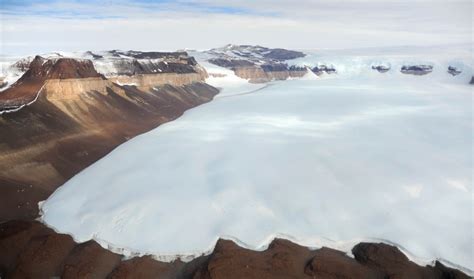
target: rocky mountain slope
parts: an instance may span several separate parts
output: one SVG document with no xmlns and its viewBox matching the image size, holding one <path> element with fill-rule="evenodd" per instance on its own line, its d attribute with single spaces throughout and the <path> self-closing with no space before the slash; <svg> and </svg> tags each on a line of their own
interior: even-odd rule
<svg viewBox="0 0 474 279">
<path fill-rule="evenodd" d="M 242 78 L 247 79 L 251 82 L 256 83 L 267 82 L 273 80 L 284 80 L 293 77 L 303 77 L 307 72 L 306 67 L 289 66 L 283 61 L 306 56 L 303 52 L 276 48 L 274 49 L 259 46 L 239 45 L 228 45 L 224 47 L 212 49 L 206 53 L 212 57 L 208 61 L 213 64 L 233 70 L 237 76 Z"/>
<path fill-rule="evenodd" d="M 97 72 L 91 60 L 72 58 L 45 58 L 38 56 L 31 61 L 28 69 L 18 81 L 0 94 L 0 154 L 0 163 L 3 167 L 0 171 L 0 220 L 7 220 L 17 218 L 33 218 L 38 214 L 37 202 L 46 199 L 54 190 L 68 179 L 109 152 L 116 146 L 136 135 L 151 129 L 164 122 L 177 118 L 187 109 L 211 100 L 218 90 L 204 83 L 205 72 L 189 57 L 190 64 L 181 64 L 188 70 L 158 74 L 128 75 L 129 79 L 146 80 L 139 86 L 121 85 Z M 179 57 L 185 56 L 180 52 Z"/>
<path fill-rule="evenodd" d="M 49 60 L 55 60 L 65 58 L 91 62 L 98 73 L 112 80 L 137 85 L 142 85 L 139 81 L 143 79 L 143 76 L 147 76 L 146 80 L 151 80 L 150 85 L 156 82 L 162 83 L 169 78 L 179 80 L 176 75 L 197 81 L 201 80 L 206 74 L 205 70 L 198 65 L 194 58 L 190 56 L 185 52 L 151 52 L 110 50 L 110 51 L 93 52 L 89 51 L 83 52 L 75 52 L 69 53 L 61 52 L 47 53 L 40 56 Z M 9 87 L 29 69 L 31 62 L 38 57 L 30 56 L 19 59 L 3 62 L 0 77 L 4 81 L 4 85 L 0 90 L 5 90 L 5 87 Z M 153 81 L 153 77 L 157 78 L 159 76 L 162 80 Z"/>
</svg>

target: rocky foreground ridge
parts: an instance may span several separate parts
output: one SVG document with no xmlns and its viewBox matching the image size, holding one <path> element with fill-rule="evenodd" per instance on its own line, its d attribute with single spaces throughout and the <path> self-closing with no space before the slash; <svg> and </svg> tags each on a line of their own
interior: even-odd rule
<svg viewBox="0 0 474 279">
<path fill-rule="evenodd" d="M 352 248 L 353 258 L 340 251 L 327 248 L 312 250 L 283 239 L 274 239 L 265 251 L 253 251 L 241 247 L 229 240 L 218 240 L 211 254 L 201 256 L 187 263 L 179 260 L 169 263 L 157 261 L 150 256 L 135 257 L 128 259 L 103 248 L 93 241 L 78 244 L 68 235 L 58 234 L 36 221 L 12 221 L 0 224 L 0 277 L 5 278 L 137 278 L 179 278 L 208 279 L 229 278 L 312 278 L 333 279 L 337 278 L 358 279 L 364 278 L 377 279 L 397 278 L 424 279 L 441 279 L 470 278 L 461 272 L 445 266 L 439 262 L 435 262 L 433 266 L 420 266 L 412 262 L 401 252 L 396 247 L 381 243 L 360 243 Z"/>
</svg>

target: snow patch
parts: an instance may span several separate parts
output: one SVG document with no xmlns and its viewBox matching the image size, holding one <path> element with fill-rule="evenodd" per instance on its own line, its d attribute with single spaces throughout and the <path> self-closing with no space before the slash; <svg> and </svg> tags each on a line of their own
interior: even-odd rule
<svg viewBox="0 0 474 279">
<path fill-rule="evenodd" d="M 15 108 L 11 109 L 4 110 L 0 111 L 0 115 L 8 113 L 16 112 L 20 110 L 25 107 L 30 105 L 37 101 L 38 98 L 44 86 L 45 85 L 43 85 L 36 94 L 35 98 L 31 101 L 25 104 L 19 106 Z"/>
</svg>

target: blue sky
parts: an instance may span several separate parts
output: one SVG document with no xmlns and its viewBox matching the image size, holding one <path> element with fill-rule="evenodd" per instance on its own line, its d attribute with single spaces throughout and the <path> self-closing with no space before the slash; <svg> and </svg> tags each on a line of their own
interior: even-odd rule
<svg viewBox="0 0 474 279">
<path fill-rule="evenodd" d="M 113 48 L 150 50 L 203 49 L 224 45 L 228 43 L 253 44 L 301 49 L 316 48 L 348 48 L 411 45 L 422 45 L 471 43 L 472 37 L 472 2 L 452 0 L 400 0 L 396 1 L 368 0 L 228 0 L 186 0 L 170 1 L 132 0 L 102 1 L 98 0 L 66 1 L 46 0 L 42 1 L 24 0 L 2 0 L 0 9 L 1 23 L 0 51 L 4 54 L 32 54 L 56 50 L 100 50 Z"/>
<path fill-rule="evenodd" d="M 222 4 L 194 1 L 148 0 L 133 0 L 127 1 L 123 0 L 115 1 L 86 0 L 78 1 L 71 0 L 67 1 L 47 0 L 40 1 L 24 0 L 15 1 L 11 0 L 3 0 L 1 13 L 7 15 L 49 16 L 63 18 L 69 17 L 82 18 L 94 18 L 125 17 L 122 10 L 116 7 L 126 8 L 131 6 L 143 10 L 144 14 L 151 14 L 158 11 L 162 12 L 183 10 L 197 12 L 213 14 L 265 14 L 269 15 L 271 13 L 259 13 L 248 8 L 233 6 Z M 95 8 L 100 7 L 100 9 Z"/>
</svg>

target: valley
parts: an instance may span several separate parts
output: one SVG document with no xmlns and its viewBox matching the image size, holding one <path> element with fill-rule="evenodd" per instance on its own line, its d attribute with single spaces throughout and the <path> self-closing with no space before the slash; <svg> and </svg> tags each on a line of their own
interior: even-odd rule
<svg viewBox="0 0 474 279">
<path fill-rule="evenodd" d="M 468 278 L 472 271 L 468 237 L 465 233 L 472 224 L 471 216 L 461 214 L 470 208 L 470 157 L 464 152 L 470 145 L 471 86 L 472 67 L 458 49 L 441 56 L 426 51 L 422 54 L 399 50 L 366 53 L 362 51 L 294 51 L 253 46 L 229 45 L 207 51 L 174 52 L 107 51 L 47 54 L 23 59 L 31 64 L 17 63 L 9 76 L 22 72 L 15 83 L 6 84 L 0 93 L 0 163 L 3 167 L 0 171 L 0 248 L 9 253 L 0 254 L 0 274 L 8 278 L 61 276 L 74 279 L 85 274 L 115 278 L 220 278 L 311 277 L 384 278 L 389 275 L 401 278 Z"/>
</svg>

